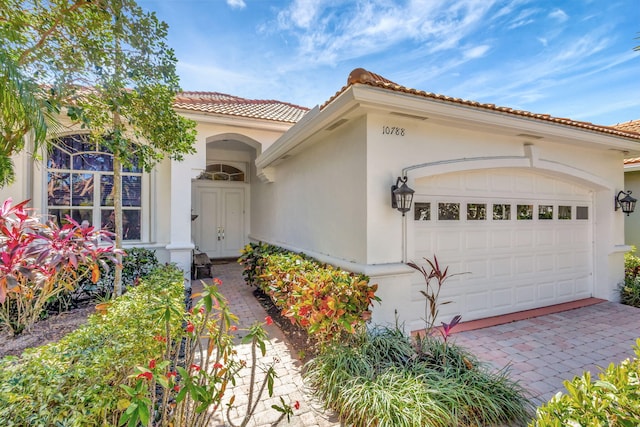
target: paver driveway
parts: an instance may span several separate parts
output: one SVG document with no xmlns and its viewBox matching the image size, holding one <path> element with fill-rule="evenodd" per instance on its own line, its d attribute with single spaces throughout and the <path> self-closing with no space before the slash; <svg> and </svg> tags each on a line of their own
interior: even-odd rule
<svg viewBox="0 0 640 427">
<path fill-rule="evenodd" d="M 629 357 L 634 356 L 633 345 L 640 336 L 640 309 L 611 302 L 603 302 L 595 305 L 476 330 L 457 333 L 453 336 L 456 343 L 472 351 L 481 360 L 491 363 L 495 368 L 500 369 L 510 364 L 511 378 L 518 380 L 531 392 L 536 405 L 546 401 L 559 391 L 564 391 L 563 381 L 574 377 L 587 370 L 594 374 L 611 363 L 617 363 Z"/>
<path fill-rule="evenodd" d="M 588 370 L 597 373 L 598 369 L 632 356 L 634 342 L 640 335 L 640 309 L 609 302 L 604 302 L 595 305 L 471 331 L 457 333 L 452 337 L 456 343 L 469 349 L 482 360 L 491 364 L 498 370 L 510 365 L 511 377 L 520 381 L 531 393 L 536 406 L 546 401 L 558 391 L 564 390 L 562 382 Z M 300 401 L 300 408 L 287 427 L 334 427 L 341 426 L 334 414 L 322 410 L 321 405 L 313 399 L 304 386 L 300 374 L 300 364 L 286 343 L 286 339 L 274 324 L 267 328 L 271 338 L 266 362 L 276 357 L 278 361 L 276 368 L 280 376 L 276 381 L 275 394 L 286 398 L 289 403 Z M 266 313 L 252 294 L 252 289 L 244 283 L 241 273 L 242 267 L 234 263 L 215 266 L 215 275 L 224 281 L 221 290 L 229 300 L 232 311 L 240 317 L 241 327 L 247 327 L 255 321 L 263 321 Z M 268 427 L 277 415 L 269 405 L 281 403 L 275 397 L 260 404 L 251 427 Z M 245 394 L 248 387 L 247 378 L 239 378 L 238 386 Z M 246 356 L 248 346 L 238 346 L 238 351 Z M 218 417 L 211 427 L 222 426 L 222 421 Z M 194 283 L 196 289 L 200 286 Z"/>
</svg>

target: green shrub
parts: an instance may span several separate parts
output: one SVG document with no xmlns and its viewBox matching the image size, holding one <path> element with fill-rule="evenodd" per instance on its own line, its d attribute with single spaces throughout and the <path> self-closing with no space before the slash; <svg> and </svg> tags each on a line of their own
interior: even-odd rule
<svg viewBox="0 0 640 427">
<path fill-rule="evenodd" d="M 112 294 L 114 288 L 115 268 L 115 264 L 111 261 L 106 261 L 100 265 L 100 278 L 95 284 L 88 278 L 81 280 L 73 290 L 64 292 L 60 294 L 54 299 L 48 302 L 46 310 L 50 312 L 62 312 L 78 306 L 84 302 L 107 298 Z M 159 266 L 155 251 L 144 248 L 131 248 L 127 249 L 122 261 L 122 276 L 123 286 L 126 288 L 136 285 L 140 280 L 145 278 Z"/>
<path fill-rule="evenodd" d="M 247 282 L 258 287 L 270 296 L 276 306 L 282 310 L 282 314 L 306 330 L 322 345 L 333 340 L 338 340 L 345 335 L 353 333 L 370 318 L 369 306 L 375 301 L 380 301 L 375 295 L 378 285 L 369 285 L 367 276 L 347 272 L 326 264 L 321 264 L 306 256 L 285 251 L 280 248 L 262 244 L 254 244 L 246 247 L 239 261 L 245 265 L 245 278 Z"/>
<path fill-rule="evenodd" d="M 626 360 L 617 365 L 611 363 L 608 368 L 600 373 L 598 381 L 593 381 L 589 372 L 585 372 L 581 377 L 576 377 L 571 381 L 565 381 L 566 394 L 558 393 L 547 403 L 538 409 L 536 420 L 529 426 L 636 426 L 640 425 L 640 338 L 634 347 L 636 358 Z"/>
<path fill-rule="evenodd" d="M 624 254 L 625 264 L 625 278 L 623 283 L 619 287 L 620 297 L 621 303 L 640 308 L 640 257 L 635 255 L 636 250 L 635 246 L 632 246 L 632 250 Z"/>
<path fill-rule="evenodd" d="M 327 406 L 337 412 L 345 425 L 386 427 L 423 426 L 484 426 L 520 423 L 526 423 L 530 416 L 531 406 L 522 387 L 508 378 L 506 371 L 493 372 L 486 368 L 473 356 L 459 347 L 430 337 L 416 343 L 397 329 L 382 328 L 358 335 L 350 345 L 335 345 L 327 349 L 305 366 L 305 379 Z"/>
<path fill-rule="evenodd" d="M 8 357 L 0 360 L 0 418 L 5 426 L 93 426 L 116 425 L 127 396 L 119 384 L 128 382 L 134 366 L 143 365 L 163 352 L 164 345 L 153 337 L 164 334 L 164 325 L 158 322 L 153 312 L 156 305 L 169 298 L 180 306 L 184 300 L 183 273 L 175 267 L 168 266 L 157 269 L 137 287 L 110 303 L 106 313 L 91 315 L 87 324 L 54 343 L 25 351 L 20 358 Z M 172 326 L 177 331 L 182 330 L 179 318 Z"/>
</svg>

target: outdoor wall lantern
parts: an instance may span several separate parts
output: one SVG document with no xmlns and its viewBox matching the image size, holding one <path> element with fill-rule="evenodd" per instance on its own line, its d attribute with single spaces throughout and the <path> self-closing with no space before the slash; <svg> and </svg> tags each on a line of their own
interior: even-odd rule
<svg viewBox="0 0 640 427">
<path fill-rule="evenodd" d="M 615 208 L 616 212 L 619 208 L 623 211 L 622 212 L 627 214 L 627 216 L 635 210 L 635 205 L 638 200 L 631 196 L 632 191 L 620 191 L 617 195 L 615 199 Z M 621 198 L 622 194 L 625 196 Z"/>
<path fill-rule="evenodd" d="M 392 208 L 396 209 L 401 212 L 403 216 L 411 209 L 412 200 L 413 198 L 414 190 L 408 187 L 406 183 L 408 179 L 406 175 L 403 177 L 398 177 L 395 185 L 392 185 L 391 190 L 392 201 L 391 202 Z"/>
</svg>

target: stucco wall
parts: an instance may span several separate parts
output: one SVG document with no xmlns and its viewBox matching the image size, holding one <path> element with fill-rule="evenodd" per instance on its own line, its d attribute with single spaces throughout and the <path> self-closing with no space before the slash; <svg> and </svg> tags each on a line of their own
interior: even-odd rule
<svg viewBox="0 0 640 427">
<path fill-rule="evenodd" d="M 366 201 L 366 162 L 365 143 L 366 123 L 363 118 L 346 124 L 323 136 L 321 140 L 302 152 L 283 161 L 278 165 L 274 182 L 253 184 L 252 189 L 255 199 L 252 215 L 252 237 L 257 240 L 263 240 L 301 250 L 330 255 L 348 262 L 366 263 L 367 220 Z"/>
</svg>

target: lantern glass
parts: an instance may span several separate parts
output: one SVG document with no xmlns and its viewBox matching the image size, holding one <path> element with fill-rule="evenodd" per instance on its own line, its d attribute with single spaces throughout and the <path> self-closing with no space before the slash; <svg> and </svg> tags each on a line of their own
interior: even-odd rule
<svg viewBox="0 0 640 427">
<path fill-rule="evenodd" d="M 401 178 L 399 177 L 397 181 L 396 185 L 392 186 L 392 206 L 402 213 L 403 215 L 411 209 L 411 207 L 414 191 L 406 185 L 407 177 Z M 398 186 L 401 181 L 402 185 Z"/>
</svg>

